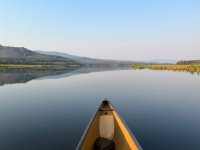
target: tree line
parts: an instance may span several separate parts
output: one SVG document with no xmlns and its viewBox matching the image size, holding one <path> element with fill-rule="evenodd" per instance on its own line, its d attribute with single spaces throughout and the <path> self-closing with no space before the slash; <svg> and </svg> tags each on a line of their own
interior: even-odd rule
<svg viewBox="0 0 200 150">
<path fill-rule="evenodd" d="M 30 65 L 34 64 L 33 65 L 37 64 L 44 65 L 48 65 L 63 64 L 75 64 L 75 62 L 57 57 L 53 58 L 55 57 L 38 58 L 32 57 L 22 57 L 18 58 L 0 58 L 0 64 L 26 64 Z"/>
<path fill-rule="evenodd" d="M 200 60 L 189 60 L 187 61 L 179 61 L 178 60 L 177 65 L 187 65 L 200 64 Z"/>
</svg>

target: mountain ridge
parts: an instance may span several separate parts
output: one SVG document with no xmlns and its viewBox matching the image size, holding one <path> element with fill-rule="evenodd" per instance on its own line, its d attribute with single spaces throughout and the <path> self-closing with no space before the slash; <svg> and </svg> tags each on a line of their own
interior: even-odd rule
<svg viewBox="0 0 200 150">
<path fill-rule="evenodd" d="M 0 63 L 4 63 L 5 61 L 10 62 L 24 63 L 28 63 L 30 64 L 34 62 L 34 64 L 38 62 L 43 64 L 46 63 L 50 63 L 48 64 L 54 63 L 67 62 L 71 62 L 79 64 L 83 66 L 128 66 L 136 64 L 167 64 L 170 62 L 168 61 L 152 61 L 154 60 L 148 61 L 138 61 L 124 60 L 104 59 L 85 57 L 77 56 L 59 52 L 51 52 L 40 50 L 30 50 L 24 47 L 18 47 L 4 46 L 0 45 Z"/>
<path fill-rule="evenodd" d="M 63 66 L 72 65 L 80 65 L 76 61 L 66 58 L 60 56 L 41 54 L 23 47 L 14 47 L 4 46 L 0 45 L 0 64 L 21 64 L 26 65 L 24 64 L 37 65 L 65 65 Z"/>
<path fill-rule="evenodd" d="M 23 47 L 16 47 L 4 46 L 0 45 L 0 57 L 3 58 L 1 57 L 12 58 L 20 57 L 24 56 L 22 57 L 30 56 L 35 54 L 35 52 L 29 50 Z"/>
<path fill-rule="evenodd" d="M 51 52 L 38 50 L 37 52 L 36 50 L 36 52 L 44 54 L 53 55 L 61 56 L 67 58 L 69 58 L 85 66 L 94 66 L 103 65 L 107 66 L 105 65 L 121 66 L 127 66 L 135 64 L 143 64 L 146 62 L 140 61 L 136 61 L 122 60 L 106 59 L 92 58 L 88 57 L 84 57 L 72 55 L 66 53 L 58 52 Z"/>
</svg>

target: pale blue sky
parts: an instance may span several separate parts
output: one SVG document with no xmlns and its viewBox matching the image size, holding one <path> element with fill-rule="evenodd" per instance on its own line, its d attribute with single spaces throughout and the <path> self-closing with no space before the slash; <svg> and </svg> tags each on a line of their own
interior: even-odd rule
<svg viewBox="0 0 200 150">
<path fill-rule="evenodd" d="M 7 46 L 22 46 L 34 50 L 58 51 L 83 56 L 87 56 L 101 58 L 123 59 L 136 60 L 148 60 L 160 58 L 163 59 L 200 59 L 200 0 L 111 0 L 39 0 L 0 0 L 0 44 Z"/>
</svg>

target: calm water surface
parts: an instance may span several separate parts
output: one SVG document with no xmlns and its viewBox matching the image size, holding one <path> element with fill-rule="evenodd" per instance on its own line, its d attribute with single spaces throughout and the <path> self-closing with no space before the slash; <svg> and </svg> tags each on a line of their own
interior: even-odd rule
<svg viewBox="0 0 200 150">
<path fill-rule="evenodd" d="M 89 73 L 79 74 L 74 73 L 52 77 L 33 80 L 25 83 L 5 84 L 0 85 L 0 150 L 73 150 L 77 145 L 91 117 L 99 105 L 102 99 L 107 98 L 112 101 L 113 104 L 117 109 L 119 113 L 138 140 L 143 149 L 148 150 L 196 150 L 200 149 L 200 76 L 188 73 L 184 73 L 163 71 L 155 71 L 143 70 L 139 71 L 127 70 L 120 70 L 116 71 L 106 71 Z M 11 74 L 9 78 L 13 79 Z"/>
</svg>

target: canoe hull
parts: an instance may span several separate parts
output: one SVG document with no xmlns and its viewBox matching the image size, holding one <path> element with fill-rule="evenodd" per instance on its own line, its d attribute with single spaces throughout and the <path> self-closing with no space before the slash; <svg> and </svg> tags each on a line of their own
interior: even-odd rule
<svg viewBox="0 0 200 150">
<path fill-rule="evenodd" d="M 140 150 L 142 149 L 140 145 L 138 143 L 136 139 L 132 134 L 129 129 L 121 118 L 116 111 L 116 110 L 109 101 L 106 100 L 105 102 L 104 100 L 94 115 L 84 133 L 76 149 L 77 150 L 93 150 L 93 147 L 95 142 L 98 137 L 100 137 L 99 124 L 99 119 L 102 114 L 102 112 L 107 114 L 108 113 L 112 113 L 112 114 L 114 118 L 114 136 L 112 140 L 114 141 L 116 150 Z"/>
</svg>

